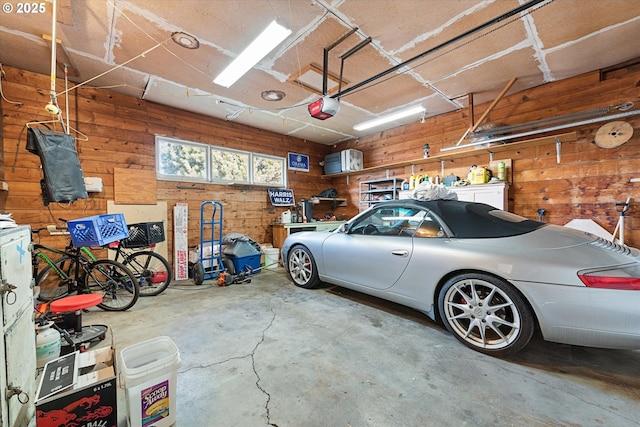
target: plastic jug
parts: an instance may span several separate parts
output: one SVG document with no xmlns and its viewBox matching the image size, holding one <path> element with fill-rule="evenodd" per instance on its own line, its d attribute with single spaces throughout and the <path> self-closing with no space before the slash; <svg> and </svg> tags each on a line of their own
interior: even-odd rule
<svg viewBox="0 0 640 427">
<path fill-rule="evenodd" d="M 470 184 L 483 184 L 487 183 L 489 179 L 489 175 L 486 168 L 484 167 L 477 167 L 471 170 Z"/>
</svg>

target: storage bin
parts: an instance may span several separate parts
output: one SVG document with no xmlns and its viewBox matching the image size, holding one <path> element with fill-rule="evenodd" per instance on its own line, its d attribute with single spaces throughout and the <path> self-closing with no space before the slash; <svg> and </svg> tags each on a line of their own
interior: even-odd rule
<svg viewBox="0 0 640 427">
<path fill-rule="evenodd" d="M 234 268 L 236 274 L 242 272 L 248 273 L 250 270 L 251 274 L 256 274 L 260 272 L 260 264 L 261 252 L 253 255 L 239 257 L 231 255 L 225 255 L 227 259 L 231 260 L 233 264 Z"/>
<path fill-rule="evenodd" d="M 127 238 L 129 235 L 128 229 L 123 214 L 105 214 L 68 221 L 67 224 L 72 242 L 76 247 L 87 246 L 102 246 L 115 241 Z"/>
<path fill-rule="evenodd" d="M 258 254 L 261 252 L 261 248 L 258 243 L 246 237 L 246 240 L 242 240 L 238 239 L 231 243 L 224 245 L 223 250 L 223 254 L 232 256 L 241 257 Z"/>
<path fill-rule="evenodd" d="M 120 352 L 120 367 L 121 377 L 125 390 L 128 407 L 129 427 L 162 427 L 175 425 L 176 415 L 176 405 L 177 371 L 181 362 L 178 348 L 169 337 L 162 336 L 126 347 Z"/>
<path fill-rule="evenodd" d="M 122 246 L 126 248 L 137 248 L 148 247 L 153 244 L 163 242 L 165 239 L 164 226 L 163 222 L 145 222 L 141 223 L 129 224 L 128 227 L 129 237 L 122 240 Z"/>
<path fill-rule="evenodd" d="M 341 155 L 338 151 L 338 153 L 332 153 L 325 156 L 324 161 L 324 175 L 339 173 L 342 171 L 341 166 Z"/>
</svg>

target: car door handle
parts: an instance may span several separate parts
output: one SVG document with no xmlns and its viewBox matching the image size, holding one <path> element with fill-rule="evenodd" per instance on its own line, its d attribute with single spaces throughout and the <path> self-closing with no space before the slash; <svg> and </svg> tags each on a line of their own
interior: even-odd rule
<svg viewBox="0 0 640 427">
<path fill-rule="evenodd" d="M 409 254 L 410 253 L 406 250 L 395 250 L 391 252 L 394 255 L 403 257 L 407 257 Z"/>
</svg>

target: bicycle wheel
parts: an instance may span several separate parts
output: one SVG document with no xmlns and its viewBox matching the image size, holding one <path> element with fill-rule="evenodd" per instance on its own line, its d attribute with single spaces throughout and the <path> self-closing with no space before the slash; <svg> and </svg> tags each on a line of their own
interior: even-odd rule
<svg viewBox="0 0 640 427">
<path fill-rule="evenodd" d="M 126 253 L 122 262 L 126 267 L 130 269 L 136 278 L 140 289 L 140 296 L 154 296 L 160 294 L 169 286 L 172 276 L 172 270 L 167 260 L 159 254 L 152 251 L 138 251 L 140 252 Z"/>
<path fill-rule="evenodd" d="M 75 275 L 74 269 L 75 265 L 74 261 L 66 255 L 52 262 L 55 268 L 48 264 L 37 274 L 35 285 L 40 287 L 40 291 L 37 300 L 44 302 L 49 302 L 63 297 L 69 295 L 69 286 Z"/>
<path fill-rule="evenodd" d="M 137 301 L 139 294 L 139 288 L 134 275 L 130 270 L 120 263 L 112 260 L 102 259 L 89 264 L 85 276 L 85 290 L 92 293 L 101 293 L 103 296 L 103 302 L 97 306 L 107 311 L 125 311 L 132 307 Z"/>
</svg>

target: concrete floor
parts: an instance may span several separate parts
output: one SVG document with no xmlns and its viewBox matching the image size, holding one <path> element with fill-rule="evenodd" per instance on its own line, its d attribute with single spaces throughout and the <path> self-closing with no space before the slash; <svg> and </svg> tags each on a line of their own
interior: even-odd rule
<svg viewBox="0 0 640 427">
<path fill-rule="evenodd" d="M 492 358 L 465 348 L 440 325 L 412 310 L 340 288 L 328 287 L 318 290 L 303 290 L 292 285 L 281 268 L 255 274 L 251 283 L 223 287 L 207 282 L 197 287 L 190 282 L 174 283 L 160 296 L 141 298 L 131 311 L 119 313 L 92 310 L 84 316 L 85 323 L 105 323 L 112 326 L 117 350 L 144 340 L 167 335 L 178 345 L 182 362 L 177 374 L 176 425 L 183 427 L 204 426 L 332 426 L 640 426 L 640 352 L 593 349 L 548 343 L 537 338 L 523 351 L 508 360 Z M 120 426 L 125 426 L 127 411 L 124 389 L 118 389 Z"/>
</svg>

